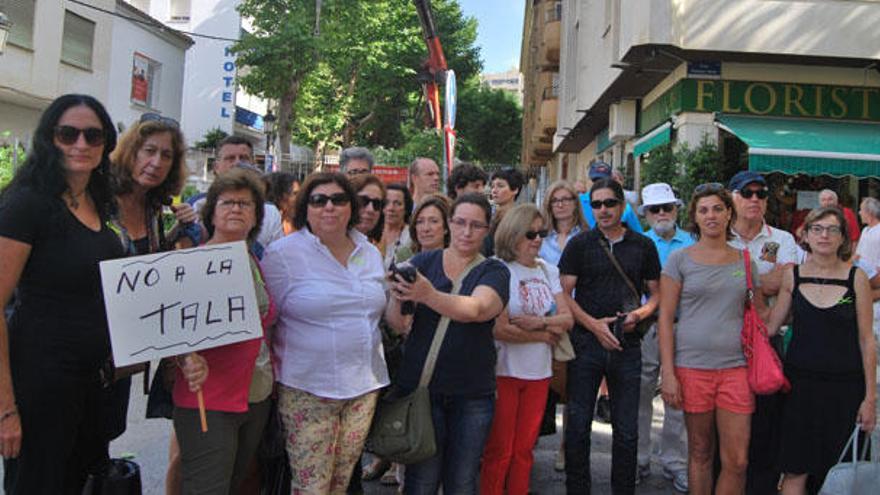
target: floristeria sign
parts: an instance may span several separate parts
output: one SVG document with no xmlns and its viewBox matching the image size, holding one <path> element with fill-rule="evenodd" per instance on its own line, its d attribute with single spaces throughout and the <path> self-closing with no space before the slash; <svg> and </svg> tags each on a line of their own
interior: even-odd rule
<svg viewBox="0 0 880 495">
<path fill-rule="evenodd" d="M 732 81 L 683 79 L 643 110 L 640 128 L 641 132 L 649 130 L 670 116 L 683 111 L 706 112 L 720 112 L 732 114 L 744 114 L 853 120 L 880 121 L 880 87 L 854 87 L 776 82 Z"/>
</svg>

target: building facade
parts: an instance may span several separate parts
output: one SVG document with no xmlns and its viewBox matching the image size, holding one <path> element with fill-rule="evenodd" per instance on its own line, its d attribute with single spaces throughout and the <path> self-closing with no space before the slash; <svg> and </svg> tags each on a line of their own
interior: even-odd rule
<svg viewBox="0 0 880 495">
<path fill-rule="evenodd" d="M 718 145 L 727 167 L 781 174 L 789 186 L 796 177 L 855 177 L 835 181 L 835 187 L 856 199 L 876 184 L 856 179 L 880 176 L 880 45 L 876 41 L 876 26 L 880 24 L 880 1 L 698 0 L 562 0 L 561 5 L 561 36 L 559 108 L 548 165 L 551 177 L 583 178 L 589 163 L 600 158 L 627 172 L 637 189 L 641 166 L 650 166 L 650 151 L 660 144 L 699 146 L 705 139 Z M 798 196 L 798 208 L 808 206 Z"/>
<path fill-rule="evenodd" d="M 193 43 L 188 36 L 165 28 L 145 14 L 119 0 L 94 0 L 89 3 L 107 12 L 68 2 L 37 0 L 0 0 L 0 9 L 13 23 L 6 49 L 0 59 L 0 129 L 5 135 L 3 145 L 15 141 L 27 145 L 42 112 L 52 100 L 61 95 L 71 93 L 88 93 L 103 103 L 119 128 L 127 127 L 143 113 L 152 111 L 177 119 L 181 118 L 183 67 L 186 52 Z"/>
<path fill-rule="evenodd" d="M 515 68 L 505 72 L 481 74 L 480 79 L 483 84 L 492 89 L 497 89 L 505 91 L 514 96 L 518 100 L 521 106 L 523 102 L 523 81 L 522 74 Z"/>
</svg>

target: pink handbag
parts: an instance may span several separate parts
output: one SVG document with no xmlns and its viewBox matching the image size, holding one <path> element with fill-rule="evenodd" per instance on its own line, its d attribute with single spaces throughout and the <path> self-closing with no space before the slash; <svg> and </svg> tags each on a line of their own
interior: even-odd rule
<svg viewBox="0 0 880 495">
<path fill-rule="evenodd" d="M 788 392 L 790 388 L 790 384 L 784 374 L 780 358 L 770 344 L 766 326 L 759 316 L 753 303 L 754 291 L 749 250 L 745 249 L 743 253 L 748 291 L 748 295 L 745 304 L 743 327 L 741 333 L 741 339 L 748 370 L 747 372 L 749 385 L 754 394 L 761 395 L 770 395 L 779 391 Z"/>
</svg>

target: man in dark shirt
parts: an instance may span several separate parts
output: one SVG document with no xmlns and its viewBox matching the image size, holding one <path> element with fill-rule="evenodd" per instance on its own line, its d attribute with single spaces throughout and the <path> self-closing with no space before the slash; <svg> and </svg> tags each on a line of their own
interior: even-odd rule
<svg viewBox="0 0 880 495">
<path fill-rule="evenodd" d="M 595 229 L 578 234 L 566 246 L 559 264 L 563 294 L 575 294 L 568 302 L 577 323 L 570 335 L 577 357 L 568 364 L 568 420 L 565 433 L 566 483 L 568 493 L 589 494 L 591 487 L 589 454 L 591 426 L 597 393 L 603 377 L 607 379 L 611 404 L 613 436 L 612 447 L 612 489 L 615 494 L 634 494 L 637 465 L 638 410 L 641 364 L 640 338 L 635 332 L 636 323 L 651 316 L 656 310 L 659 299 L 660 263 L 655 244 L 649 239 L 622 226 L 621 219 L 625 205 L 623 188 L 611 179 L 603 179 L 594 183 L 590 192 L 590 205 L 597 221 Z M 647 294 L 647 299 L 636 295 L 611 261 L 608 252 L 613 255 L 637 291 Z M 615 337 L 614 326 L 620 315 L 624 331 L 621 339 Z"/>
</svg>

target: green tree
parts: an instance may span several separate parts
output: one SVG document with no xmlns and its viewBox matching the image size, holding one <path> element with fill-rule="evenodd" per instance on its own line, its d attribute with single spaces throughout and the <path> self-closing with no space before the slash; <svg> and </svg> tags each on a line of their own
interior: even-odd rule
<svg viewBox="0 0 880 495">
<path fill-rule="evenodd" d="M 488 88 L 474 78 L 466 83 L 458 94 L 458 108 L 457 131 L 462 137 L 457 155 L 463 159 L 480 162 L 514 164 L 520 162 L 522 115 L 522 110 L 517 100 L 511 94 L 501 90 Z"/>
<path fill-rule="evenodd" d="M 205 133 L 202 140 L 194 142 L 193 146 L 198 149 L 216 149 L 221 141 L 227 137 L 228 137 L 228 133 L 219 128 L 213 128 Z"/>
<path fill-rule="evenodd" d="M 16 150 L 14 144 L 0 145 L 0 189 L 4 188 L 12 179 L 15 172 L 16 166 L 20 166 L 24 162 L 26 153 L 24 148 L 20 144 Z M 8 131 L 0 133 L 0 137 L 8 138 L 12 134 Z"/>
</svg>

